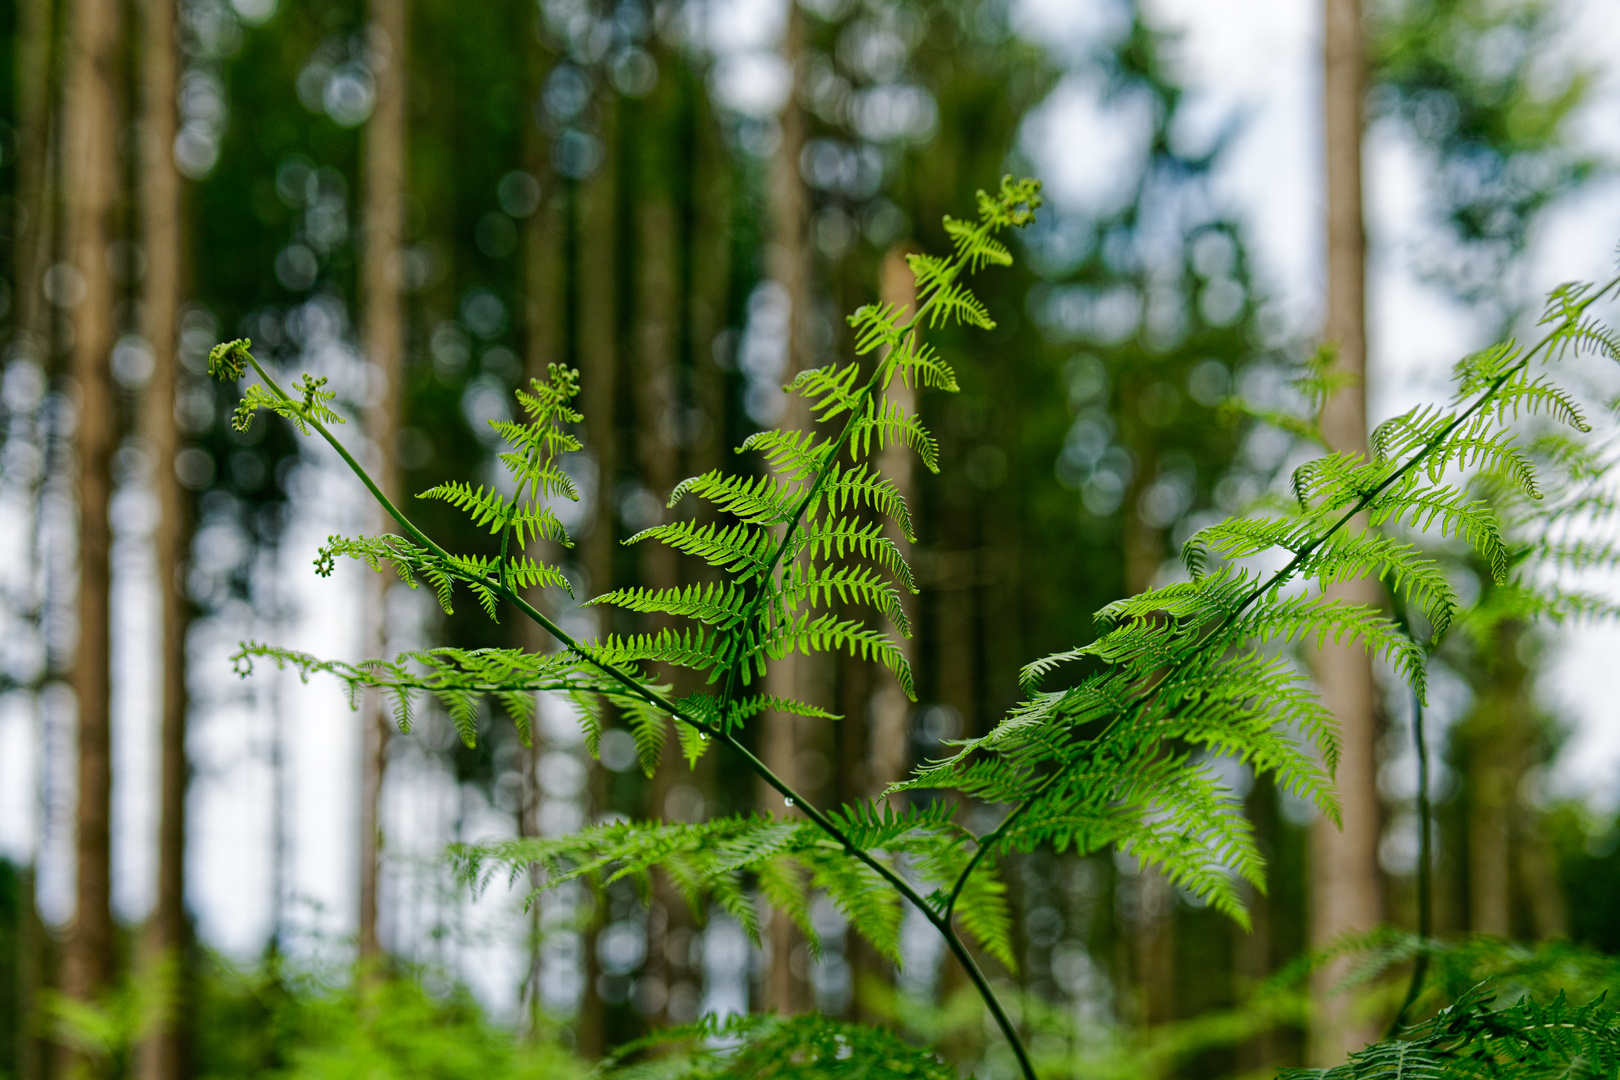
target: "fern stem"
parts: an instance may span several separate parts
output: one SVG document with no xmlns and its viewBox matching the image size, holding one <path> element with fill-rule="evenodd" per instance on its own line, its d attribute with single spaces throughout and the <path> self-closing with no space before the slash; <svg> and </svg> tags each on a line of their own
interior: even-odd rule
<svg viewBox="0 0 1620 1080">
<path fill-rule="evenodd" d="M 1402 465 L 1376 486 L 1361 495 L 1352 507 L 1320 535 L 1301 547 L 1291 560 L 1265 580 L 1257 584 L 1230 612 L 1207 631 L 1197 643 L 1200 649 L 1227 629 L 1260 597 L 1286 584 L 1311 555 L 1393 485 L 1417 467 L 1454 432 L 1490 403 L 1506 383 L 1529 366 L 1534 358 L 1574 325 L 1581 314 L 1599 299 L 1620 286 L 1620 277 L 1616 277 L 1583 299 L 1572 309 L 1565 312 L 1557 327 L 1546 334 L 1514 364 L 1502 372 L 1483 389 L 1474 403 L 1428 440 Z M 1068 771 L 1065 765 L 1055 770 L 998 825 L 979 840 L 979 846 L 953 885 L 946 907 L 947 915 L 960 895 L 969 876 L 987 853 L 997 845 L 1016 821 Z"/>
<path fill-rule="evenodd" d="M 934 926 L 963 967 L 1012 1048 L 1025 1080 L 1039 1080 L 1032 1063 L 1014 1024 L 984 974 L 951 923 L 948 911 L 943 917 L 898 872 L 854 843 L 836 824 L 765 765 L 732 734 L 724 723 L 715 726 L 689 714 L 677 704 L 651 690 L 617 665 L 602 661 L 502 580 L 482 579 L 482 583 L 510 602 L 549 633 L 562 646 L 622 686 L 627 693 L 670 715 L 674 719 L 718 739 L 739 755 L 756 775 L 790 802 L 850 855 L 874 871 L 920 912 Z M 407 517 L 380 489 L 374 480 L 324 424 L 299 410 L 300 415 L 326 440 L 407 535 L 446 561 L 450 556 Z M 265 384 L 284 400 L 297 405 L 249 353 L 248 359 Z M 815 492 L 802 503 L 767 575 L 774 569 L 790 535 Z M 828 461 L 837 456 L 852 429 L 851 423 Z M 901 332 L 906 333 L 929 307 L 925 304 Z M 867 385 L 870 391 L 883 369 L 883 360 Z"/>
<path fill-rule="evenodd" d="M 1413 698 L 1413 736 L 1418 762 L 1417 806 L 1419 817 L 1419 862 L 1417 877 L 1418 930 L 1420 951 L 1415 961 L 1411 979 L 1405 998 L 1387 1030 L 1386 1039 L 1394 1038 L 1400 1030 L 1409 1011 L 1423 988 L 1429 964 L 1429 941 L 1432 931 L 1431 890 L 1432 871 L 1431 860 L 1431 833 L 1428 755 L 1422 698 L 1414 691 Z"/>
</svg>

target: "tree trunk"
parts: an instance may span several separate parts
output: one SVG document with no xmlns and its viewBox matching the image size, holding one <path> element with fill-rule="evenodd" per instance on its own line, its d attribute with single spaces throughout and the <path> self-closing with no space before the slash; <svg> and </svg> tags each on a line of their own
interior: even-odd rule
<svg viewBox="0 0 1620 1080">
<path fill-rule="evenodd" d="M 118 169 L 115 158 L 119 116 L 119 7 L 115 0 L 74 0 L 64 110 L 68 219 L 68 257 L 82 284 L 73 311 L 72 375 L 77 393 L 76 439 L 79 509 L 79 639 L 71 677 L 78 708 L 78 803 L 76 817 L 76 911 L 65 954 L 62 987 L 67 996 L 84 1003 L 97 999 L 112 981 L 115 965 L 114 930 L 110 907 L 110 526 L 111 462 L 117 419 L 109 362 L 114 333 L 112 313 L 116 297 L 106 254 L 113 238 Z"/>
<path fill-rule="evenodd" d="M 53 74 L 54 18 L 51 0 L 19 0 L 16 6 L 15 55 L 15 92 L 17 135 L 16 194 L 23 214 L 11 254 L 13 262 L 14 346 L 17 357 L 28 355 L 46 371 L 51 358 L 42 284 L 43 268 L 51 262 L 55 215 L 57 147 L 54 126 L 54 89 L 59 85 Z M 35 872 L 31 864 L 19 876 L 18 954 L 16 1000 L 18 1020 L 36 1013 L 38 993 L 47 985 L 52 941 L 42 926 L 36 901 Z M 6 1063 L 20 1080 L 39 1080 L 45 1073 L 50 1049 L 38 1033 L 18 1024 L 15 1060 Z M 36 425 L 39 446 L 47 464 L 50 460 L 49 435 Z M 35 611 L 33 631 L 43 637 L 44 604 L 42 596 Z M 35 723 L 39 738 L 44 738 L 43 717 L 36 703 Z M 38 544 L 30 544 L 31 558 L 37 557 Z M 35 501 L 35 529 L 39 528 L 38 505 Z"/>
<path fill-rule="evenodd" d="M 176 996 L 174 1006 L 142 1049 L 138 1070 L 144 1080 L 178 1080 L 185 1072 L 185 958 L 189 935 L 184 897 L 185 819 L 187 785 L 185 636 L 188 619 L 182 577 L 189 541 L 186 501 L 173 466 L 179 443 L 175 417 L 175 394 L 178 371 L 177 334 L 181 266 L 180 183 L 172 152 L 176 131 L 177 62 L 174 0 L 148 0 L 142 7 L 142 103 L 141 231 L 147 262 L 143 297 L 144 329 L 155 359 L 153 375 L 145 395 L 144 426 L 155 464 L 153 475 L 160 514 L 153 538 L 161 623 L 162 685 L 160 732 L 159 857 L 156 907 L 147 930 L 147 964 L 168 967 Z"/>
<path fill-rule="evenodd" d="M 886 786 L 904 776 L 909 762 L 909 721 L 913 705 L 892 675 L 879 664 L 841 654 L 838 658 L 840 699 L 837 711 L 845 718 L 836 727 L 839 749 L 840 801 L 855 803 L 880 800 Z M 880 1004 L 871 1000 L 866 988 L 890 980 L 893 968 L 859 933 L 846 938 L 846 956 L 852 972 L 854 1018 L 863 1022 L 878 1022 L 883 1018 Z M 898 245 L 886 253 L 879 270 L 879 300 L 895 307 L 903 317 L 916 308 L 916 293 L 904 246 Z M 913 501 L 913 450 L 898 442 L 881 450 L 874 463 L 909 505 Z M 886 396 L 908 412 L 916 412 L 916 392 L 900 375 L 891 384 Z M 902 607 L 913 627 L 919 622 L 916 598 L 902 589 Z M 910 559 L 910 541 L 891 523 L 887 534 Z M 909 638 L 899 642 L 908 660 L 915 662 L 915 651 Z M 869 609 L 859 608 L 850 612 L 851 617 L 867 617 Z M 904 798 L 895 797 L 895 810 L 903 810 Z"/>
<path fill-rule="evenodd" d="M 550 365 L 561 360 L 560 274 L 560 202 L 549 186 L 523 225 L 523 318 L 525 378 L 545 381 Z M 523 1019 L 530 1039 L 539 1036 L 544 1014 L 542 978 L 541 903 L 530 906 L 527 923 L 529 933 L 526 975 L 521 997 Z M 541 835 L 541 791 L 539 764 L 543 749 L 538 710 L 523 757 L 523 799 L 519 817 L 519 836 L 534 837 Z M 522 125 L 521 145 L 525 170 L 533 177 L 545 176 L 547 142 L 537 122 L 531 116 Z M 528 99 L 537 101 L 553 59 L 537 34 L 525 34 L 529 78 Z M 524 618 L 518 631 L 524 648 L 541 653 L 554 644 L 539 626 Z M 539 865 L 529 867 L 530 889 L 538 890 L 544 879 Z M 543 590 L 534 589 L 527 598 L 537 609 L 544 610 Z M 545 559 L 553 562 L 559 553 L 553 550 Z"/>
<path fill-rule="evenodd" d="M 864 797 L 877 799 L 888 785 L 903 777 L 909 764 L 908 723 L 912 705 L 896 681 L 882 673 L 871 701 Z M 915 283 L 903 248 L 896 246 L 885 255 L 880 272 L 880 301 L 908 314 L 917 307 Z M 897 442 L 879 454 L 876 464 L 881 474 L 893 482 L 898 493 L 909 505 L 913 500 L 913 454 L 909 448 Z M 916 391 L 902 376 L 896 376 L 886 396 L 909 414 L 917 411 Z M 914 595 L 902 591 L 902 607 L 913 626 L 917 625 L 918 613 Z M 893 524 L 887 529 L 891 538 L 909 557 L 910 543 Z M 902 646 L 909 662 L 915 658 L 909 640 Z"/>
<path fill-rule="evenodd" d="M 596 479 L 590 523 L 583 539 L 581 557 L 588 581 L 582 595 L 596 595 L 614 588 L 618 535 L 615 496 L 620 450 L 619 401 L 623 388 L 614 331 L 618 320 L 628 317 L 616 292 L 619 245 L 614 235 L 615 193 L 622 180 L 615 157 L 589 179 L 565 179 L 563 255 L 563 354 L 566 362 L 580 371 L 586 445 L 596 461 Z M 578 1052 L 588 1057 L 600 1057 L 608 1045 L 607 1017 L 596 987 L 599 970 L 595 943 L 603 920 L 598 912 L 584 932 L 586 990 L 576 1030 Z M 620 121 L 618 101 L 610 96 L 602 102 L 601 136 L 604 146 L 613 146 Z M 591 786 L 596 812 L 607 811 L 605 770 L 593 765 Z M 613 631 L 613 611 L 595 608 L 601 633 Z M 612 722 L 612 707 L 603 703 L 604 725 Z"/>
<path fill-rule="evenodd" d="M 1134 980 L 1135 1021 L 1143 1026 L 1161 1025 L 1175 1017 L 1176 894 L 1168 877 L 1157 867 L 1141 865 L 1135 875 L 1120 882 L 1130 898 L 1129 945 Z M 1139 422 L 1133 422 L 1136 434 L 1133 456 L 1139 463 L 1125 494 L 1122 511 L 1125 583 L 1125 595 L 1134 596 L 1151 589 L 1165 557 L 1164 531 L 1143 520 L 1140 501 L 1157 473 L 1159 451 L 1155 440 Z M 1129 414 L 1140 415 L 1140 397 L 1134 394 L 1127 397 Z M 1138 394 L 1144 383 L 1135 383 Z"/>
<path fill-rule="evenodd" d="M 1327 314 L 1323 337 L 1338 347 L 1337 368 L 1356 380 L 1336 393 L 1323 409 L 1322 430 L 1334 452 L 1366 454 L 1365 240 L 1361 180 L 1362 105 L 1365 82 L 1360 0 L 1324 0 L 1324 121 L 1327 198 Z M 1361 642 L 1329 643 L 1315 652 L 1313 665 L 1323 701 L 1340 723 L 1343 747 L 1336 778 L 1343 812 L 1343 830 L 1323 818 L 1312 829 L 1311 940 L 1318 948 L 1347 933 L 1369 931 L 1381 921 L 1383 896 L 1377 854 L 1381 822 L 1375 776 L 1378 710 L 1370 660 Z M 1319 1009 L 1311 1056 L 1322 1064 L 1334 1064 L 1379 1035 L 1375 1023 L 1353 1015 L 1349 995 L 1329 995 L 1346 970 L 1342 961 L 1317 972 L 1312 983 Z M 1377 581 L 1361 579 L 1329 587 L 1328 594 L 1354 603 L 1377 604 L 1382 599 Z"/>
<path fill-rule="evenodd" d="M 393 501 L 401 498 L 396 436 L 404 371 L 403 316 L 397 280 L 397 263 L 402 236 L 405 189 L 406 0 L 370 0 L 370 59 L 376 90 L 375 107 L 367 125 L 364 152 L 363 330 L 366 357 L 380 385 L 364 418 L 368 437 L 378 453 L 376 478 L 382 491 Z M 359 945 L 362 961 L 374 961 L 382 954 L 378 935 L 379 877 L 382 844 L 381 797 L 391 719 L 382 695 L 372 692 L 363 710 L 359 914 Z M 379 656 L 386 641 L 387 574 L 370 579 L 370 654 Z M 381 527 L 391 530 L 394 523 L 384 520 Z"/>
<path fill-rule="evenodd" d="M 24 215 L 14 240 L 14 325 L 18 335 L 35 353 L 34 359 L 44 365 L 46 332 L 42 275 L 50 260 L 54 230 L 55 206 L 50 181 L 54 156 L 52 123 L 54 78 L 52 60 L 53 24 L 51 0 L 19 0 L 17 7 L 16 53 L 17 157 L 16 193 Z"/>
<path fill-rule="evenodd" d="M 809 361 L 806 329 L 810 296 L 810 257 L 807 243 L 808 197 L 798 168 L 806 137 L 806 118 L 796 95 L 796 78 L 781 117 L 782 137 L 770 169 L 770 229 L 774 244 L 768 274 L 787 291 L 790 305 L 787 362 L 782 381 L 788 382 Z M 809 988 L 803 963 L 805 952 L 801 934 L 784 914 L 772 912 L 767 929 L 772 955 L 764 988 L 762 1008 L 783 1014 L 800 1013 L 810 1006 Z M 771 712 L 763 717 L 762 762 L 795 790 L 799 782 L 797 758 L 808 735 L 806 718 Z M 764 689 L 769 695 L 804 699 L 809 681 L 807 658 L 791 653 L 769 666 Z M 792 67 L 804 48 L 804 17 L 797 3 L 790 6 L 782 52 Z M 791 397 L 781 422 L 784 427 L 805 426 L 812 422 L 800 399 Z M 772 788 L 760 783 L 761 808 L 775 814 L 795 814 Z"/>
</svg>

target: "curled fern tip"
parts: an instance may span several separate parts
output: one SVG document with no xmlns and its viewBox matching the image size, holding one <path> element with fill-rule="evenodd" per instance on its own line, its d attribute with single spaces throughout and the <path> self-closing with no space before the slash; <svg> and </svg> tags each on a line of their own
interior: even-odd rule
<svg viewBox="0 0 1620 1080">
<path fill-rule="evenodd" d="M 242 377 L 249 362 L 250 339 L 244 338 L 217 344 L 210 351 L 208 359 L 208 373 L 215 378 L 234 380 Z"/>
</svg>

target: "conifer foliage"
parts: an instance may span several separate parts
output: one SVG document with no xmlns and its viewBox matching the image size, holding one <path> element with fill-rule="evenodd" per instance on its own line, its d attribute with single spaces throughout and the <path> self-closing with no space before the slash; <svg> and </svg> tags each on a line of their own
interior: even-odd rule
<svg viewBox="0 0 1620 1080">
<path fill-rule="evenodd" d="M 1012 262 L 1002 234 L 1029 222 L 1040 203 L 1037 183 L 1005 179 L 995 194 L 980 193 L 976 221 L 946 220 L 952 253 L 912 256 L 916 310 L 869 304 L 852 315 L 854 357 L 798 376 L 788 389 L 806 402 L 809 427 L 762 431 L 741 445 L 752 469 L 708 472 L 677 484 L 669 501 L 703 500 L 711 511 L 652 526 L 629 541 L 663 543 L 712 567 L 713 583 L 660 590 L 618 589 L 588 602 L 672 617 L 674 625 L 652 633 L 574 640 L 525 599 L 525 589 L 567 581 L 528 550 L 537 542 L 569 543 L 553 502 L 578 497 L 558 458 L 573 449 L 575 374 L 559 367 L 518 395 L 527 421 L 498 424 L 514 494 L 445 483 L 419 496 L 449 502 L 501 540 L 497 558 L 455 555 L 440 547 L 384 496 L 331 432 L 330 394 L 306 376 L 295 396 L 284 392 L 241 340 L 215 348 L 213 371 L 234 380 L 253 372 L 237 423 L 264 407 L 329 441 L 398 524 L 391 535 L 330 539 L 316 562 L 325 575 L 339 554 L 429 585 L 447 610 L 459 588 L 470 591 L 492 618 L 512 607 L 544 626 L 558 643 L 553 652 L 440 648 L 348 665 L 251 642 L 236 657 L 242 675 L 260 658 L 388 694 L 406 728 L 422 695 L 437 699 L 470 743 L 481 701 L 495 697 L 526 735 L 539 691 L 571 696 L 595 752 L 605 697 L 617 705 L 650 776 L 674 731 L 689 761 L 722 742 L 793 808 L 695 823 L 613 822 L 564 836 L 466 846 L 456 856 L 471 882 L 540 869 L 543 889 L 578 879 L 596 886 L 664 874 L 699 915 L 721 908 L 757 937 L 759 898 L 791 917 L 816 947 L 809 899 L 823 892 L 882 953 L 898 961 L 901 904 L 911 904 L 940 932 L 1005 1034 L 1027 1078 L 1035 1070 L 967 942 L 1011 968 L 1014 950 L 997 857 L 1042 847 L 1085 854 L 1110 846 L 1162 871 L 1186 891 L 1245 922 L 1240 881 L 1264 888 L 1264 863 L 1238 799 L 1221 780 L 1221 759 L 1237 759 L 1336 816 L 1332 777 L 1337 751 L 1334 719 L 1317 700 L 1288 646 L 1305 639 L 1354 641 L 1385 655 L 1422 696 L 1424 646 L 1382 612 L 1324 598 L 1321 585 L 1370 574 L 1385 579 L 1437 638 L 1453 623 L 1458 601 L 1439 566 L 1390 527 L 1431 532 L 1471 546 L 1500 581 L 1516 562 L 1490 503 L 1456 480 L 1461 468 L 1532 503 L 1540 498 L 1535 459 L 1519 445 L 1515 420 L 1536 413 L 1581 434 L 1588 426 L 1575 400 L 1532 366 L 1584 347 L 1620 360 L 1620 342 L 1591 316 L 1592 305 L 1616 288 L 1569 285 L 1553 292 L 1536 346 L 1501 345 L 1461 361 L 1449 405 L 1412 410 L 1377 429 L 1372 458 L 1330 453 L 1297 469 L 1288 502 L 1204 528 L 1184 546 L 1187 577 L 1100 610 L 1096 641 L 1030 663 L 1021 674 L 1024 698 L 995 729 L 920 767 L 881 803 L 822 809 L 810 805 L 745 748 L 738 733 L 764 711 L 827 715 L 812 705 L 764 695 L 767 665 L 792 653 L 842 652 L 881 661 L 909 694 L 912 676 L 892 634 L 909 634 L 900 597 L 915 581 L 882 521 L 912 535 L 905 502 L 871 462 L 874 451 L 903 443 L 933 469 L 936 443 L 921 422 L 886 395 L 894 380 L 950 393 L 956 377 L 922 332 L 941 325 L 994 326 L 966 281 L 975 271 Z M 832 1040 L 832 1063 L 848 1058 L 847 1033 L 758 1025 L 727 1038 Z M 651 679 L 653 664 L 694 671 L 705 689 L 677 700 Z M 1000 824 L 978 837 L 958 821 L 969 799 L 1001 808 Z M 1456 1022 L 1496 1023 L 1465 1001 L 1437 1039 L 1461 1046 Z M 1318 403 L 1332 388 L 1326 362 L 1308 368 L 1300 388 Z M 730 1058 L 694 1075 L 730 1075 Z M 1302 435 L 1316 434 L 1310 422 L 1285 421 Z"/>
</svg>

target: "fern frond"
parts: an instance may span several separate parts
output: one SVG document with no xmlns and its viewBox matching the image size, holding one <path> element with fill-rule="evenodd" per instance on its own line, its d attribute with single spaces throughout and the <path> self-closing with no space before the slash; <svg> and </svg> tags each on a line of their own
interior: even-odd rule
<svg viewBox="0 0 1620 1080">
<path fill-rule="evenodd" d="M 907 385 L 914 388 L 925 387 L 952 393 L 958 392 L 959 388 L 954 370 L 939 355 L 933 347 L 919 341 L 913 334 L 892 353 L 889 362 Z"/>
<path fill-rule="evenodd" d="M 669 875 L 700 920 L 710 899 L 722 901 L 757 942 L 759 920 L 747 908 L 750 882 L 774 905 L 798 921 L 812 943 L 818 936 L 807 915 L 810 890 L 820 890 L 849 917 L 851 925 L 887 957 L 898 960 L 899 911 L 896 894 L 885 888 L 870 867 L 849 858 L 844 848 L 809 820 L 747 815 L 713 819 L 699 824 L 620 822 L 594 826 L 568 836 L 498 841 L 456 847 L 452 852 L 461 877 L 482 890 L 501 872 L 514 883 L 532 866 L 542 872 L 541 890 L 581 879 L 598 888 L 623 879 L 635 882 L 645 898 L 654 872 Z M 904 833 L 889 839 L 896 855 L 930 839 L 945 821 L 936 813 L 915 819 Z"/>
<path fill-rule="evenodd" d="M 1487 503 L 1469 498 L 1465 492 L 1452 489 L 1437 488 L 1410 492 L 1397 492 L 1372 500 L 1367 506 L 1370 522 L 1374 527 L 1392 519 L 1403 522 L 1409 527 L 1430 530 L 1438 524 L 1442 536 L 1463 538 L 1486 559 L 1496 581 L 1504 580 L 1510 555 L 1504 544 L 1496 514 Z"/>
<path fill-rule="evenodd" d="M 1526 375 L 1519 375 L 1505 382 L 1493 399 L 1492 412 L 1506 419 L 1517 420 L 1522 412 L 1532 414 L 1543 413 L 1557 421 L 1583 433 L 1591 431 L 1591 427 L 1579 405 L 1569 393 L 1546 377 L 1531 378 Z"/>
<path fill-rule="evenodd" d="M 1572 1004 L 1562 993 L 1545 1005 L 1528 996 L 1502 1008 L 1492 1008 L 1495 990 L 1481 983 L 1400 1038 L 1377 1043 L 1350 1055 L 1348 1062 L 1330 1069 L 1284 1069 L 1278 1080 L 1490 1080 L 1510 1076 L 1518 1080 L 1564 1080 L 1577 1077 L 1599 1078 L 1620 1074 L 1620 1016 L 1601 997 L 1583 1005 Z"/>
<path fill-rule="evenodd" d="M 910 627 L 898 593 L 878 570 L 860 567 L 843 567 L 829 568 L 800 560 L 791 565 L 781 581 L 775 602 L 793 607 L 803 604 L 825 608 L 831 606 L 834 597 L 844 603 L 862 603 L 879 611 L 905 636 L 910 636 Z"/>
<path fill-rule="evenodd" d="M 738 449 L 739 453 L 751 450 L 761 451 L 769 468 L 783 480 L 797 482 L 813 476 L 827 463 L 834 449 L 832 441 L 822 438 L 813 431 L 785 431 L 778 429 L 768 429 L 749 436 Z M 675 505 L 672 497 L 670 505 Z"/>
<path fill-rule="evenodd" d="M 726 583 L 710 583 L 663 589 L 638 587 L 615 590 L 597 596 L 586 602 L 586 606 L 605 603 L 630 611 L 645 613 L 661 613 L 691 618 L 725 630 L 739 624 L 749 597 L 740 586 Z"/>
<path fill-rule="evenodd" d="M 672 506 L 688 493 L 703 498 L 720 510 L 736 517 L 745 523 L 770 525 L 786 521 L 793 511 L 798 494 L 796 489 L 769 475 L 754 477 L 730 476 L 717 469 L 683 481 L 674 488 L 668 500 Z"/>
<path fill-rule="evenodd" d="M 791 550 L 793 555 L 824 561 L 857 557 L 868 560 L 889 572 L 905 590 L 915 593 L 917 589 L 913 575 L 898 547 L 885 533 L 881 523 L 859 524 L 840 519 L 827 523 L 819 523 L 806 529 Z"/>
<path fill-rule="evenodd" d="M 378 536 L 347 537 L 332 535 L 316 554 L 315 569 L 319 576 L 328 578 L 334 570 L 336 557 L 345 556 L 364 561 L 373 571 L 381 572 L 384 564 L 392 565 L 403 583 L 413 589 L 417 587 L 417 576 L 427 580 L 445 613 L 453 613 L 452 592 L 455 579 L 449 566 L 440 558 L 403 537 L 393 534 Z"/>
<path fill-rule="evenodd" d="M 824 501 L 829 512 L 841 515 L 852 509 L 869 509 L 892 520 L 906 539 L 916 541 L 911 518 L 905 501 L 892 481 L 863 464 L 848 466 L 835 464 L 829 467 L 828 478 L 816 500 Z M 813 501 L 808 511 L 813 514 L 818 508 Z"/>
<path fill-rule="evenodd" d="M 756 525 L 745 523 L 723 526 L 714 523 L 700 524 L 690 521 L 680 521 L 650 527 L 639 532 L 624 542 L 632 545 L 647 539 L 657 539 L 678 551 L 695 556 L 733 575 L 740 585 L 765 572 L 776 539 L 770 532 Z"/>
<path fill-rule="evenodd" d="M 1318 580 L 1323 586 L 1369 576 L 1386 578 L 1394 592 L 1404 593 L 1409 601 L 1419 606 L 1429 619 L 1435 638 L 1442 636 L 1450 624 L 1456 610 L 1456 596 L 1451 584 L 1435 561 L 1425 556 L 1412 544 L 1370 532 L 1341 531 L 1329 536 L 1299 562 L 1298 572 L 1301 577 Z"/>
<path fill-rule="evenodd" d="M 944 259 L 923 254 L 911 254 L 906 257 L 915 279 L 918 301 L 928 313 L 928 327 L 933 328 L 954 322 L 987 330 L 994 329 L 996 325 L 983 304 L 966 285 L 955 280 L 960 264 Z"/>
<path fill-rule="evenodd" d="M 809 404 L 811 413 L 818 420 L 824 422 L 844 413 L 856 410 L 862 402 L 861 386 L 859 382 L 860 364 L 851 362 L 801 371 L 787 387 L 787 392 L 803 396 Z"/>
<path fill-rule="evenodd" d="M 944 228 L 951 239 L 958 259 L 965 262 L 969 273 L 975 273 L 988 264 L 1003 266 L 1012 266 L 1012 256 L 1006 246 L 975 225 L 946 216 L 944 220 Z"/>
<path fill-rule="evenodd" d="M 880 404 L 869 401 L 852 428 L 849 445 L 852 456 L 870 455 L 874 438 L 880 451 L 891 445 L 905 445 L 916 453 L 930 472 L 938 473 L 937 445 L 932 435 L 917 416 L 906 412 L 900 404 L 892 400 L 885 400 Z"/>
<path fill-rule="evenodd" d="M 769 628 L 762 636 L 761 645 L 764 655 L 777 660 L 796 651 L 808 656 L 818 652 L 842 650 L 855 659 L 878 661 L 891 672 L 909 699 L 916 700 L 910 665 L 903 652 L 884 634 L 867 628 L 857 621 L 842 619 L 833 614 L 814 616 L 805 611 Z"/>
</svg>

